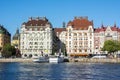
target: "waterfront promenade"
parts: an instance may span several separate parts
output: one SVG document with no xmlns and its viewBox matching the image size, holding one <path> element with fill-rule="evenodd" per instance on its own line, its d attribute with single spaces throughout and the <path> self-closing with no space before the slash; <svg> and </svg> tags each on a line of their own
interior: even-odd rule
<svg viewBox="0 0 120 80">
<path fill-rule="evenodd" d="M 102 59 L 98 58 L 81 58 L 77 59 L 69 59 L 70 62 L 75 62 L 88 63 L 120 63 L 120 58 L 112 58 L 114 59 L 106 58 Z"/>
<path fill-rule="evenodd" d="M 0 62 L 32 62 L 32 59 L 27 59 L 23 58 L 25 59 L 21 58 L 2 58 L 1 57 Z"/>
<path fill-rule="evenodd" d="M 69 62 L 76 62 L 80 63 L 78 62 L 83 63 L 120 63 L 120 58 L 116 58 L 112 59 L 108 58 L 103 59 L 99 59 L 87 58 L 69 58 Z M 28 63 L 26 62 L 30 63 L 28 62 L 34 62 L 32 60 L 34 59 L 30 59 L 24 58 L 25 59 L 21 58 L 2 58 L 1 57 L 0 62 L 23 62 Z"/>
</svg>

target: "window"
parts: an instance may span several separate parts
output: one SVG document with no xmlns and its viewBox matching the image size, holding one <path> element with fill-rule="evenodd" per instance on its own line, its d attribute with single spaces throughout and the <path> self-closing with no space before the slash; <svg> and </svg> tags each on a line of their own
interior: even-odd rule
<svg viewBox="0 0 120 80">
<path fill-rule="evenodd" d="M 85 52 L 87 52 L 87 49 L 85 49 Z"/>
<path fill-rule="evenodd" d="M 35 48 L 38 48 L 38 46 L 35 46 Z"/>
<path fill-rule="evenodd" d="M 114 36 L 117 36 L 117 33 L 114 33 Z"/>
<path fill-rule="evenodd" d="M 71 33 L 69 33 L 69 36 L 71 36 Z"/>
<path fill-rule="evenodd" d="M 85 36 L 87 36 L 87 33 L 84 33 Z"/>
<path fill-rule="evenodd" d="M 77 36 L 77 33 L 74 33 L 74 36 Z"/>
<path fill-rule="evenodd" d="M 90 36 L 92 36 L 92 33 L 90 33 Z"/>
<path fill-rule="evenodd" d="M 110 36 L 110 33 L 107 33 L 107 36 Z"/>
<path fill-rule="evenodd" d="M 76 48 L 74 51 L 75 52 L 77 52 Z"/>
<path fill-rule="evenodd" d="M 69 29 L 69 32 L 71 32 L 71 29 Z"/>
<path fill-rule="evenodd" d="M 35 42 L 35 46 L 36 45 L 39 43 Z"/>
<path fill-rule="evenodd" d="M 98 46 L 96 46 L 96 49 L 98 49 Z"/>
<path fill-rule="evenodd" d="M 82 52 L 81 48 L 79 51 L 80 52 Z"/>
<path fill-rule="evenodd" d="M 92 50 L 89 51 L 92 52 Z"/>
<path fill-rule="evenodd" d="M 80 34 L 79 32 L 79 36 L 82 36 L 81 32 Z"/>
</svg>

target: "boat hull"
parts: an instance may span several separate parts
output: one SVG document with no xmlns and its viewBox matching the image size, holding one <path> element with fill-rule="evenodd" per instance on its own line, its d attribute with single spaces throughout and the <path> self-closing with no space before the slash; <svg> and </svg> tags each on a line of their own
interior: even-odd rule
<svg viewBox="0 0 120 80">
<path fill-rule="evenodd" d="M 32 60 L 34 61 L 32 62 L 44 63 L 48 63 L 49 62 L 49 58 L 47 57 L 40 57 Z"/>
<path fill-rule="evenodd" d="M 55 57 L 53 58 L 49 58 L 49 63 L 60 63 L 64 62 L 64 58 L 60 57 Z"/>
</svg>

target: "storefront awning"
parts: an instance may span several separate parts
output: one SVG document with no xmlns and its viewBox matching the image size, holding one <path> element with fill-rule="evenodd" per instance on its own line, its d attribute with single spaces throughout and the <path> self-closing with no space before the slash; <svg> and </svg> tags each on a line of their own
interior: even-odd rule
<svg viewBox="0 0 120 80">
<path fill-rule="evenodd" d="M 88 56 L 90 54 L 85 53 L 75 54 L 71 53 L 73 54 L 70 54 L 70 56 Z"/>
</svg>

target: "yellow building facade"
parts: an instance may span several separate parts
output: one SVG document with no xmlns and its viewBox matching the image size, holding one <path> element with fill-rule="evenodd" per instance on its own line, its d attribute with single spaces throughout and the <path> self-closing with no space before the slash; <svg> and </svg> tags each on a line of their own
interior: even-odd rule
<svg viewBox="0 0 120 80">
<path fill-rule="evenodd" d="M 0 52 L 2 48 L 5 44 L 10 44 L 11 42 L 11 35 L 1 24 L 0 27 Z"/>
</svg>

